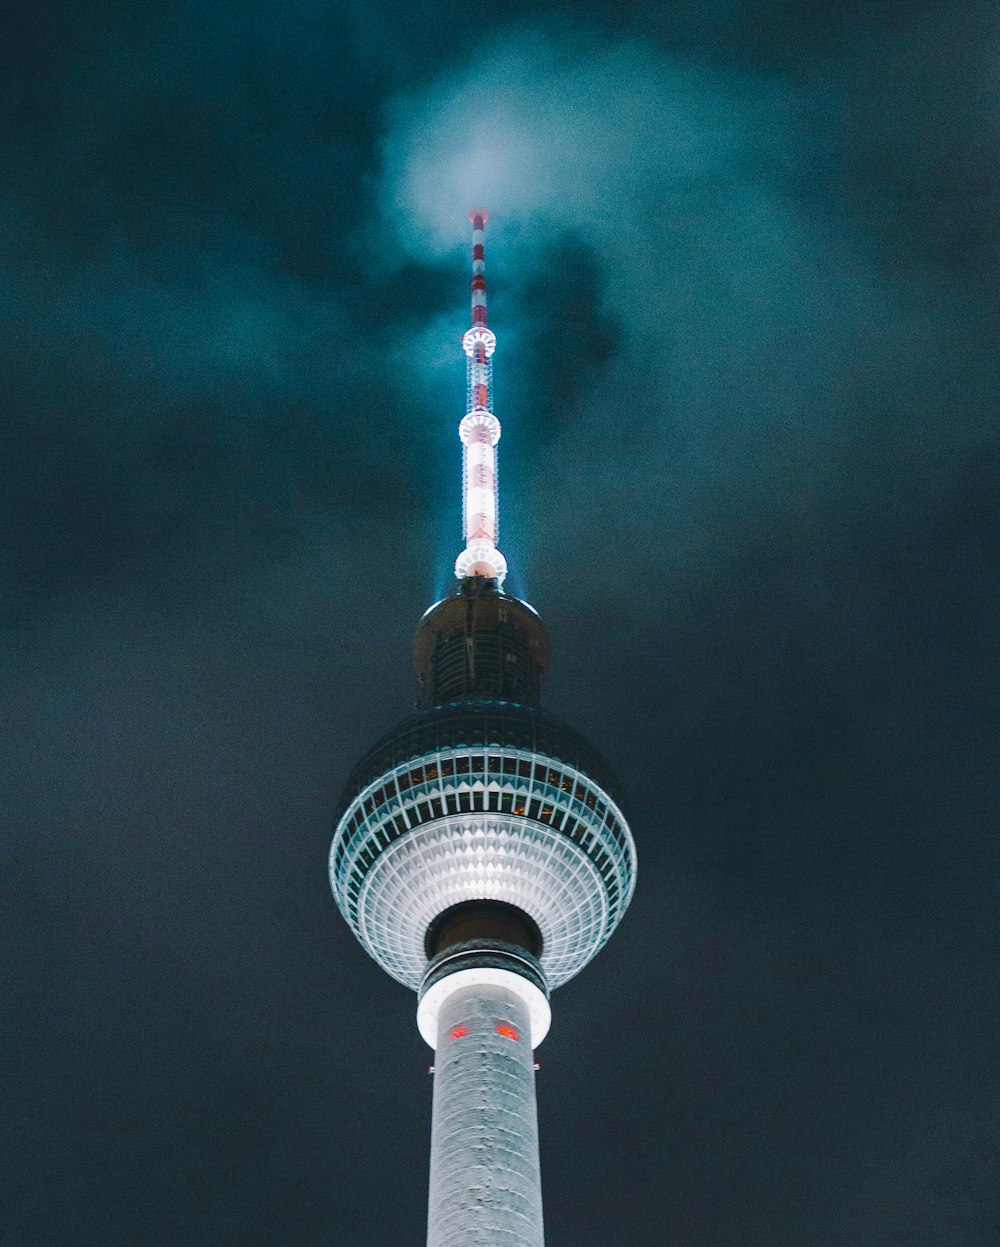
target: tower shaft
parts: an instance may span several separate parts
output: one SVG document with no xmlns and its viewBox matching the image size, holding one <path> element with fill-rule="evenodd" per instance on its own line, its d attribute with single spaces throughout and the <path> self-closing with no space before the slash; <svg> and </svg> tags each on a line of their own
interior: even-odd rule
<svg viewBox="0 0 1000 1247">
<path fill-rule="evenodd" d="M 519 996 L 501 984 L 480 984 L 455 991 L 440 1007 L 436 1043 L 427 1247 L 544 1247 L 534 1068 L 527 1006 Z"/>
</svg>

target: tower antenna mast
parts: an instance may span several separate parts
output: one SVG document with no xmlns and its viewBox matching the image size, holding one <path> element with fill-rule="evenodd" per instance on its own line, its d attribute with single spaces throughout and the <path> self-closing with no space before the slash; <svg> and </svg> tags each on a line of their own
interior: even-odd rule
<svg viewBox="0 0 1000 1247">
<path fill-rule="evenodd" d="M 458 428 L 463 448 L 463 512 L 465 547 L 456 560 L 455 573 L 460 580 L 475 576 L 495 580 L 501 586 L 507 573 L 507 563 L 499 549 L 497 446 L 501 435 L 501 424 L 493 412 L 492 359 L 496 346 L 496 336 L 488 326 L 485 266 L 485 227 L 490 215 L 484 207 L 471 209 L 469 216 L 473 231 L 472 241 L 471 326 L 463 336 L 463 346 L 467 359 L 467 388 L 466 413 Z"/>
</svg>

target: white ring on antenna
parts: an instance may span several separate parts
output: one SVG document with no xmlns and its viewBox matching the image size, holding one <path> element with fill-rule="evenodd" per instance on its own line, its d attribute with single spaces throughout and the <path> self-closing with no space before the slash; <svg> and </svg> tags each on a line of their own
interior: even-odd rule
<svg viewBox="0 0 1000 1247">
<path fill-rule="evenodd" d="M 496 338 L 494 333 L 488 328 L 484 326 L 475 326 L 466 331 L 462 340 L 463 348 L 466 354 L 471 357 L 474 353 L 476 346 L 483 345 L 487 358 L 491 357 L 496 347 Z"/>
</svg>

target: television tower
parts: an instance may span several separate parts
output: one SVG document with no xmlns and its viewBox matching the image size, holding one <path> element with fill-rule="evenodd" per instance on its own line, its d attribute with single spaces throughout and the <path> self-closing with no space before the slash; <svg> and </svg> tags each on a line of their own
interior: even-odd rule
<svg viewBox="0 0 1000 1247">
<path fill-rule="evenodd" d="M 501 431 L 492 403 L 492 360 L 497 340 L 488 326 L 484 256 L 485 208 L 469 213 L 473 229 L 472 325 L 463 337 L 468 373 L 467 409 L 458 429 L 463 448 L 464 548 L 455 562 L 458 589 L 431 607 L 419 621 L 412 650 L 424 707 L 373 746 L 348 779 L 330 851 L 330 879 L 335 901 L 361 943 L 385 971 L 418 993 L 417 1026 L 435 1053 L 427 1247 L 543 1247 L 543 1231 L 533 1053 L 550 1028 L 549 993 L 580 971 L 611 936 L 632 896 L 636 872 L 635 846 L 604 761 L 576 731 L 539 707 L 539 686 L 548 662 L 547 632 L 533 607 L 501 590 L 508 567 L 498 545 L 497 447 Z"/>
</svg>

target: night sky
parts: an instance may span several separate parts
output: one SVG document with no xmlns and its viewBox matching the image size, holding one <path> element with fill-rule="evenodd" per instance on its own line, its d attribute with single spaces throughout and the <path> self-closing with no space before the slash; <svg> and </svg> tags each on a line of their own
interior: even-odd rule
<svg viewBox="0 0 1000 1247">
<path fill-rule="evenodd" d="M 554 647 L 544 703 L 592 738 L 620 776 L 639 849 L 639 887 L 622 927 L 590 968 L 558 992 L 538 1084 L 548 1247 L 996 1247 L 998 1122 L 997 602 L 1000 598 L 998 24 L 987 1 L 508 3 L 217 0 L 7 0 L 0 22 L 0 376 L 0 527 L 3 1092 L 0 1233 L 2 1247 L 421 1247 L 425 1224 L 431 1081 L 412 996 L 369 961 L 332 904 L 324 860 L 341 785 L 367 744 L 413 708 L 409 645 L 416 618 L 448 587 L 460 540 L 461 333 L 468 323 L 468 207 L 491 208 L 487 255 L 501 441 L 501 535 L 513 589 L 543 613 Z"/>
</svg>

